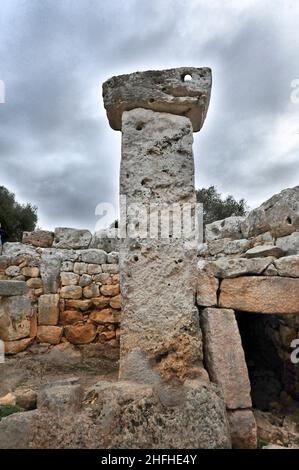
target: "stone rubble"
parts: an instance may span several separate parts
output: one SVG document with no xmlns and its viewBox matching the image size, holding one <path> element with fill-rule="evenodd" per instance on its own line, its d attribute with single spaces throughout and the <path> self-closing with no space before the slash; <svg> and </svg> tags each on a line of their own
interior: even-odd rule
<svg viewBox="0 0 299 470">
<path fill-rule="evenodd" d="M 83 248 L 86 238 L 86 231 L 59 229 L 56 232 L 56 245 L 58 235 L 71 249 L 49 247 L 49 239 L 55 240 L 46 231 L 41 234 L 26 233 L 25 243 L 6 243 L 0 261 L 0 339 L 5 341 L 6 354 L 13 355 L 25 350 L 35 342 L 55 345 L 68 340 L 74 344 L 85 344 L 96 341 L 109 342 L 118 348 L 119 338 L 119 314 L 107 319 L 104 309 L 108 307 L 117 312 L 121 309 L 121 299 L 119 285 L 118 253 L 114 252 L 108 254 L 100 249 Z M 24 280 L 15 280 L 17 272 L 22 274 Z M 98 314 L 98 322 L 93 321 L 93 312 Z M 31 240 L 35 241 L 35 245 L 28 245 Z M 103 309 L 105 315 L 100 315 Z"/>
</svg>

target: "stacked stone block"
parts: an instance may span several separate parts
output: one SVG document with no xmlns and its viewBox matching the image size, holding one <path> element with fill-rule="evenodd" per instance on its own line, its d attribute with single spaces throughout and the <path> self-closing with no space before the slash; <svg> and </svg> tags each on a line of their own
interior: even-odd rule
<svg viewBox="0 0 299 470">
<path fill-rule="evenodd" d="M 207 225 L 205 232 L 205 242 L 198 247 L 198 274 L 197 297 L 203 334 L 204 352 L 205 363 L 211 379 L 222 388 L 225 398 L 231 430 L 233 447 L 256 447 L 256 427 L 251 409 L 250 386 L 243 348 L 234 312 L 243 312 L 241 315 L 264 314 L 277 316 L 275 322 L 267 322 L 267 335 L 271 338 L 279 356 L 284 363 L 286 370 L 290 371 L 291 340 L 299 337 L 299 245 L 297 241 L 299 234 L 298 226 L 299 208 L 299 187 L 294 187 L 274 196 L 259 208 L 254 210 L 246 217 L 232 217 Z M 292 366 L 293 375 L 291 389 L 296 393 L 298 381 L 298 374 Z"/>
<path fill-rule="evenodd" d="M 118 347 L 120 333 L 119 329 L 121 301 L 119 282 L 118 252 L 107 253 L 101 249 L 88 247 L 92 237 L 89 231 L 59 228 L 54 233 L 43 231 L 25 233 L 23 239 L 25 243 L 6 243 L 0 260 L 0 339 L 5 340 L 6 354 L 14 354 L 21 351 L 34 342 L 56 345 L 63 341 L 78 345 L 101 341 L 106 342 L 113 347 Z"/>
</svg>

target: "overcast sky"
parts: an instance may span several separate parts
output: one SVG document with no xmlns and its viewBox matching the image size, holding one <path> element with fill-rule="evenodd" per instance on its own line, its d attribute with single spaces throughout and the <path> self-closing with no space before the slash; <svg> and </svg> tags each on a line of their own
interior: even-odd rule
<svg viewBox="0 0 299 470">
<path fill-rule="evenodd" d="M 299 104 L 291 103 L 291 81 L 299 77 L 299 2 L 295 0 L 11 0 L 0 0 L 0 78 L 6 85 L 6 104 L 0 104 L 0 183 L 15 193 L 19 201 L 38 205 L 39 227 L 53 229 L 56 225 L 95 229 L 95 208 L 98 202 L 117 202 L 120 155 L 120 134 L 109 127 L 101 97 L 101 83 L 112 76 L 142 70 L 189 66 L 210 66 L 214 75 L 210 107 L 202 132 L 194 134 L 194 149 L 197 187 L 215 185 L 223 195 L 232 194 L 237 198 L 245 198 L 253 209 L 277 191 L 299 184 L 298 146 L 299 142 Z"/>
</svg>

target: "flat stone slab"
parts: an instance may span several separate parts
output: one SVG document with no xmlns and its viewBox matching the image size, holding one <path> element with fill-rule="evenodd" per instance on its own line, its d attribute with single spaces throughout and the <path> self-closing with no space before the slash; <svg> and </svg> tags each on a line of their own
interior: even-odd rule
<svg viewBox="0 0 299 470">
<path fill-rule="evenodd" d="M 27 285 L 25 281 L 1 280 L 0 283 L 0 296 L 12 296 L 23 295 L 27 294 L 29 290 Z"/>
<path fill-rule="evenodd" d="M 36 247 L 40 247 L 47 248 L 52 246 L 54 238 L 54 233 L 49 231 L 39 230 L 35 231 L 27 232 L 23 232 L 22 241 L 23 244 L 27 244 L 32 245 Z"/>
<path fill-rule="evenodd" d="M 5 341 L 12 341 L 28 337 L 30 334 L 30 322 L 32 314 L 32 307 L 29 298 L 23 295 L 19 296 L 16 295 L 3 298 L 0 303 L 0 338 Z"/>
<path fill-rule="evenodd" d="M 257 258 L 264 257 L 273 256 L 277 258 L 282 257 L 284 254 L 283 250 L 277 246 L 273 245 L 259 245 L 247 250 L 244 256 L 247 258 Z"/>
<path fill-rule="evenodd" d="M 155 111 L 168 113 L 185 116 L 191 120 L 194 132 L 199 131 L 203 124 L 208 110 L 212 80 L 211 71 L 209 68 L 182 67 L 173 69 L 154 71 L 135 72 L 135 73 L 113 77 L 106 81 L 103 85 L 103 91 L 104 105 L 107 112 L 107 116 L 111 127 L 116 130 L 122 130 L 122 113 L 136 108 L 143 108 Z M 189 76 L 192 80 L 185 80 Z"/>
<path fill-rule="evenodd" d="M 276 243 L 277 247 L 281 248 L 287 256 L 288 255 L 294 255 L 299 254 L 299 231 L 295 231 L 297 232 L 294 232 L 290 235 L 278 238 L 277 237 Z"/>
<path fill-rule="evenodd" d="M 245 276 L 239 278 L 229 279 L 225 279 L 221 282 L 220 291 L 220 306 L 226 308 L 231 308 L 237 310 L 256 313 L 275 314 L 299 314 L 299 279 L 284 277 L 258 276 Z"/>
<path fill-rule="evenodd" d="M 212 223 L 206 225 L 205 230 L 205 237 L 206 241 L 219 240 L 217 239 L 229 238 L 233 240 L 242 239 L 243 237 L 241 228 L 241 224 L 245 219 L 245 217 L 236 216 L 232 216 L 225 219 L 219 220 Z"/>
<path fill-rule="evenodd" d="M 89 230 L 77 229 L 62 227 L 55 228 L 54 237 L 53 247 L 63 249 L 84 249 L 88 248 L 91 241 L 92 236 Z"/>
<path fill-rule="evenodd" d="M 278 260 L 274 261 L 274 264 L 277 270 L 278 275 L 281 276 L 294 277 L 298 277 L 299 279 L 299 255 L 292 255 L 285 257 L 281 258 Z"/>
<path fill-rule="evenodd" d="M 271 264 L 274 259 L 273 257 L 246 259 L 248 258 L 230 258 L 222 257 L 210 263 L 210 268 L 216 277 L 223 278 L 234 278 L 240 276 L 251 274 L 256 275 L 262 274 Z"/>
<path fill-rule="evenodd" d="M 235 317 L 234 311 L 229 309 L 207 308 L 201 312 L 200 318 L 203 334 L 204 352 L 205 362 L 212 381 L 216 383 L 222 388 L 227 409 L 234 409 L 251 408 L 250 385 L 246 363 L 240 335 Z"/>
<path fill-rule="evenodd" d="M 158 448 L 173 449 L 197 448 L 201 449 L 210 448 L 231 448 L 228 424 L 226 418 L 225 406 L 222 399 L 219 395 L 218 387 L 213 384 L 203 384 L 197 381 L 190 380 L 185 382 L 184 386 L 177 386 L 169 384 L 161 387 L 155 387 L 135 383 L 121 382 L 116 383 L 100 382 L 92 387 L 87 393 L 86 402 L 91 402 L 91 407 L 95 406 L 103 410 L 112 409 L 113 413 L 107 418 L 103 412 L 102 428 L 100 432 L 92 433 L 109 448 L 120 448 L 124 449 L 137 448 L 145 449 Z"/>
</svg>

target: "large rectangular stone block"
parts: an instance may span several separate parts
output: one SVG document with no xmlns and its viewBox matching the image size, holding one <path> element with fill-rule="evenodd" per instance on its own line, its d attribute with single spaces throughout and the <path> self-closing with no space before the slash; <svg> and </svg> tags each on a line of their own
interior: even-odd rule
<svg viewBox="0 0 299 470">
<path fill-rule="evenodd" d="M 32 245 L 38 247 L 42 247 L 47 248 L 52 246 L 54 237 L 54 233 L 49 231 L 41 230 L 35 230 L 37 231 L 27 232 L 23 232 L 22 241 L 23 244 L 27 244 Z"/>
<path fill-rule="evenodd" d="M 227 414 L 229 423 L 233 449 L 255 449 L 257 446 L 257 428 L 254 415 L 252 410 L 229 410 Z"/>
<path fill-rule="evenodd" d="M 212 308 L 206 308 L 201 313 L 201 324 L 203 333 L 204 355 L 206 365 L 212 381 L 221 386 L 224 396 L 227 408 L 232 409 L 247 408 L 251 407 L 250 385 L 245 358 L 238 327 L 233 310 Z"/>
<path fill-rule="evenodd" d="M 0 297 L 3 296 L 14 296 L 23 295 L 27 294 L 29 290 L 28 287 L 24 281 L 15 281 L 11 280 L 5 281 L 7 280 L 0 280 Z"/>
<path fill-rule="evenodd" d="M 92 236 L 89 230 L 82 230 L 70 228 L 60 227 L 55 228 L 54 236 L 53 247 L 57 248 L 66 249 L 88 249 Z"/>
<path fill-rule="evenodd" d="M 60 279 L 61 257 L 57 251 L 56 253 L 54 249 L 50 251 L 46 251 L 43 253 L 41 258 L 40 273 L 43 283 L 44 290 L 45 294 L 56 293 L 59 287 L 60 283 Z"/>
<path fill-rule="evenodd" d="M 123 303 L 122 318 L 120 377 L 124 379 L 153 383 L 157 380 L 183 379 L 198 376 L 202 362 L 201 337 L 195 300 L 197 276 L 196 268 L 197 260 L 197 233 L 195 229 L 187 236 L 175 237 L 163 236 L 162 229 L 153 236 L 151 232 L 139 236 L 134 234 L 134 229 L 138 230 L 145 219 L 137 216 L 132 208 L 134 204 L 141 204 L 144 211 L 153 214 L 163 208 L 172 209 L 174 203 L 180 210 L 185 204 L 194 205 L 196 201 L 194 185 L 194 165 L 192 149 L 193 138 L 191 122 L 187 117 L 141 109 L 123 112 L 122 123 L 122 154 L 120 184 L 120 193 L 126 196 L 128 210 L 121 220 L 130 231 L 120 249 L 120 278 Z M 107 295 L 101 287 L 101 293 Z"/>
<path fill-rule="evenodd" d="M 32 313 L 33 313 L 31 304 L 29 300 L 26 296 L 13 296 L 11 297 L 7 297 L 1 300 L 0 305 L 0 339 L 7 341 L 12 341 L 24 338 L 30 335 L 30 326 Z"/>
<path fill-rule="evenodd" d="M 55 325 L 58 323 L 59 313 L 59 294 L 46 294 L 39 297 L 38 306 L 38 321 L 39 325 Z"/>
<path fill-rule="evenodd" d="M 231 308 L 236 310 L 259 313 L 272 314 L 299 314 L 299 279 L 283 277 L 259 276 L 245 276 L 240 278 L 230 279 L 226 279 L 221 282 L 220 289 L 220 306 L 226 308 Z"/>
<path fill-rule="evenodd" d="M 189 67 L 183 67 L 174 69 L 137 72 L 127 75 L 121 75 L 107 80 L 103 85 L 103 91 L 104 103 L 109 121 L 112 128 L 116 130 L 122 130 L 122 113 L 133 109 L 140 108 L 151 110 L 163 113 L 169 113 L 187 116 L 192 123 L 194 132 L 199 131 L 203 124 L 207 111 L 209 103 L 212 78 L 210 69 L 205 67 L 201 68 Z"/>
<path fill-rule="evenodd" d="M 213 306 L 217 306 L 217 293 L 219 285 L 219 280 L 215 277 L 205 273 L 199 271 L 197 278 L 197 304 L 204 307 Z"/>
</svg>

